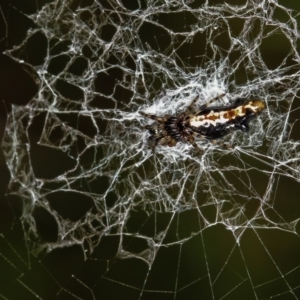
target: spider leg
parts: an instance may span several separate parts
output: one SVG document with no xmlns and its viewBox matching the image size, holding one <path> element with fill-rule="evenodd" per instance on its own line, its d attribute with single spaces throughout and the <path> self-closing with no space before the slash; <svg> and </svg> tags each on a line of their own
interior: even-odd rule
<svg viewBox="0 0 300 300">
<path fill-rule="evenodd" d="M 215 140 L 208 139 L 208 138 L 196 132 L 191 132 L 191 134 L 189 138 L 188 139 L 189 142 L 194 146 L 190 139 L 192 138 L 194 141 L 194 137 L 197 137 L 201 139 L 202 140 L 208 141 L 212 144 L 216 146 L 218 146 L 225 149 L 233 149 L 234 147 L 229 144 L 225 143 Z M 200 148 L 197 146 L 196 144 L 197 148 Z"/>
<path fill-rule="evenodd" d="M 150 142 L 151 140 L 151 145 L 152 153 L 154 156 L 155 152 L 156 146 L 161 145 L 166 145 L 170 147 L 172 147 L 176 145 L 177 144 L 176 140 L 169 136 L 160 136 L 154 139 L 153 138 L 149 138 Z"/>
<path fill-rule="evenodd" d="M 199 98 L 199 95 L 197 95 L 188 106 L 185 110 L 179 117 L 180 118 L 187 116 L 189 111 L 191 111 L 191 109 Z"/>
<path fill-rule="evenodd" d="M 190 135 L 187 137 L 187 141 L 191 144 L 192 144 L 192 147 L 193 145 L 196 149 L 200 149 L 196 143 L 195 140 L 194 135 Z"/>
<path fill-rule="evenodd" d="M 168 135 L 163 135 L 165 136 L 162 136 L 157 139 L 156 140 L 156 145 L 166 145 L 171 147 L 176 145 L 176 140 L 172 138 L 172 137 Z"/>
<path fill-rule="evenodd" d="M 225 149 L 233 149 L 234 147 L 229 144 L 214 140 L 210 140 L 210 142 L 214 145 L 218 146 Z"/>
<path fill-rule="evenodd" d="M 160 123 L 162 123 L 166 121 L 166 118 L 164 117 L 160 117 L 155 115 L 149 114 L 143 112 L 139 112 L 140 114 L 148 118 L 155 120 Z"/>
<path fill-rule="evenodd" d="M 221 98 L 225 96 L 225 94 L 222 94 L 206 102 L 205 104 L 201 105 L 199 109 L 196 114 L 199 113 L 205 109 L 212 103 Z M 188 111 L 194 106 L 196 102 L 199 98 L 199 96 L 196 96 L 189 105 L 186 109 L 180 116 L 181 117 L 188 115 Z"/>
<path fill-rule="evenodd" d="M 207 141 L 207 138 L 203 135 L 202 135 L 199 133 L 192 131 L 191 130 L 190 135 L 194 140 L 196 136 L 198 138 L 199 138 L 204 141 Z"/>
<path fill-rule="evenodd" d="M 225 96 L 225 92 L 224 94 L 219 95 L 216 97 L 208 101 L 204 104 L 200 106 L 199 111 L 196 113 L 198 113 L 204 110 L 205 109 L 212 103 L 219 99 L 223 98 Z"/>
<path fill-rule="evenodd" d="M 188 106 L 183 114 L 187 113 L 194 105 L 199 98 L 199 95 L 197 95 Z"/>
<path fill-rule="evenodd" d="M 201 150 L 198 145 L 197 145 L 195 141 L 195 137 L 200 137 L 198 136 L 202 137 L 201 135 L 197 133 L 192 130 L 190 129 L 192 128 L 186 128 L 184 134 L 184 141 L 189 143 L 195 148 L 199 150 Z"/>
</svg>

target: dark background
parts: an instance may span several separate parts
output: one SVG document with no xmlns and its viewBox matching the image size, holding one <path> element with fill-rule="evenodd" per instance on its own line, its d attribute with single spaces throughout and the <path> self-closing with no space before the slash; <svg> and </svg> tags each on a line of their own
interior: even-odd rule
<svg viewBox="0 0 300 300">
<path fill-rule="evenodd" d="M 0 152 L 0 295 L 4 299 L 36 299 L 38 294 L 39 299 L 112 299 L 138 299 L 141 294 L 143 299 L 174 299 L 175 284 L 183 288 L 177 291 L 175 299 L 221 299 L 255 299 L 254 290 L 258 299 L 270 299 L 271 295 L 278 299 L 300 299 L 300 239 L 295 226 L 295 234 L 275 229 L 252 230 L 248 227 L 242 236 L 240 243 L 236 242 L 231 232 L 219 225 L 207 229 L 193 238 L 187 243 L 168 248 L 160 248 L 151 270 L 142 260 L 132 259 L 121 260 L 114 259 L 118 245 L 119 237 L 104 237 L 92 255 L 85 258 L 80 246 L 66 247 L 47 253 L 43 252 L 35 255 L 29 251 L 27 236 L 24 235 L 24 224 L 19 221 L 22 215 L 22 198 L 7 197 L 7 187 L 11 176 L 2 151 Z M 17 63 L 2 52 L 22 42 L 28 29 L 35 26 L 26 16 L 43 6 L 43 1 L 36 2 L 31 0 L 21 4 L 17 1 L 1 2 L 0 43 L 0 141 L 4 135 L 7 115 L 11 109 L 11 105 L 25 106 L 38 91 L 38 77 L 30 67 Z M 276 209 L 284 215 L 286 220 L 293 219 L 295 211 L 298 212 L 298 205 L 300 188 L 299 183 L 283 178 L 279 178 L 275 197 Z M 276 56 L 280 60 L 286 53 L 285 44 L 280 42 L 280 34 L 278 40 L 274 39 L 265 45 L 261 53 L 267 53 L 272 50 L 272 56 L 265 55 L 270 68 L 277 65 Z M 36 217 L 43 220 L 41 231 L 51 240 L 51 231 L 56 224 L 47 225 L 47 217 L 41 214 Z M 38 60 L 39 54 L 43 49 L 43 41 L 37 39 L 36 43 L 27 53 Z M 284 6 L 300 11 L 300 4 L 295 1 L 284 1 Z M 180 222 L 194 220 L 191 211 L 180 215 Z M 224 3 L 222 1 L 210 1 L 210 4 Z M 164 221 L 172 216 L 160 216 Z M 200 5 L 200 1 L 195 1 L 194 5 Z M 295 132 L 293 139 L 299 138 Z M 132 1 L 126 5 L 134 5 Z M 300 116 L 295 114 L 294 120 Z M 235 5 L 234 1 L 227 2 Z"/>
</svg>

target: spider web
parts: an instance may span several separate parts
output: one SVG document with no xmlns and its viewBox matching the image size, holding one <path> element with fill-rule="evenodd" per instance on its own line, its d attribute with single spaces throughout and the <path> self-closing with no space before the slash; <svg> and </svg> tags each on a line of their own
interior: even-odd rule
<svg viewBox="0 0 300 300">
<path fill-rule="evenodd" d="M 14 106 L 9 114 L 2 146 L 11 178 L 7 191 L 7 200 L 18 198 L 22 201 L 21 223 L 26 243 L 25 256 L 3 237 L 4 245 L 18 254 L 17 258 L 6 257 L 5 261 L 17 270 L 18 283 L 29 295 L 43 299 L 154 299 L 198 299 L 200 294 L 204 299 L 296 299 L 300 298 L 299 285 L 300 258 L 299 253 L 299 202 L 297 198 L 300 177 L 298 118 L 300 75 L 298 13 L 273 1 L 247 1 L 239 5 L 194 1 L 52 1 L 25 15 L 35 23 L 21 44 L 5 53 L 9 56 L 35 70 L 39 86 L 38 94 L 24 107 Z M 221 141 L 235 146 L 228 150 L 201 140 L 196 142 L 202 150 L 201 155 L 189 144 L 178 144 L 174 147 L 157 147 L 154 154 L 147 143 L 148 135 L 143 126 L 152 122 L 140 115 L 139 111 L 160 115 L 179 115 L 198 94 L 197 107 L 225 92 L 225 97 L 216 101 L 218 105 L 230 104 L 237 98 L 258 98 L 265 102 L 266 108 L 259 118 L 250 122 L 250 133 L 235 132 Z M 33 272 L 42 272 L 47 279 L 47 294 L 39 288 L 37 275 Z M 33 254 L 41 260 L 38 267 L 24 258 Z M 11 290 L 0 294 L 11 300 Z M 17 263 L 22 260 L 26 266 L 25 270 Z M 66 271 L 61 274 L 62 264 Z"/>
</svg>

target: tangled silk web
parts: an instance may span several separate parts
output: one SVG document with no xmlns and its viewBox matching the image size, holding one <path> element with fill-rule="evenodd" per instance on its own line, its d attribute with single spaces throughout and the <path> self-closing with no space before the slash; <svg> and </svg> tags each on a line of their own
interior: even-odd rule
<svg viewBox="0 0 300 300">
<path fill-rule="evenodd" d="M 33 250 L 39 251 L 80 244 L 88 257 L 105 236 L 118 236 L 118 248 L 114 257 L 143 259 L 150 267 L 161 247 L 183 244 L 213 225 L 223 224 L 239 242 L 246 229 L 275 228 L 295 233 L 299 214 L 290 219 L 276 206 L 277 189 L 283 177 L 292 186 L 297 186 L 300 179 L 299 139 L 297 118 L 300 86 L 300 58 L 297 49 L 299 43 L 298 14 L 274 1 L 250 0 L 239 6 L 173 0 L 175 1 L 91 1 L 79 3 L 66 1 L 54 1 L 28 16 L 35 24 L 21 45 L 7 52 L 11 57 L 36 69 L 40 85 L 39 92 L 26 107 L 14 106 L 8 120 L 3 146 L 11 176 L 8 195 L 20 196 L 24 205 L 22 221 Z M 235 147 L 227 150 L 202 140 L 196 140 L 203 153 L 198 153 L 191 145 L 179 143 L 174 147 L 157 147 L 154 155 L 147 142 L 149 134 L 143 127 L 153 121 L 144 118 L 139 111 L 162 115 L 178 115 L 199 94 L 198 106 L 223 93 L 225 97 L 216 101 L 216 105 L 228 104 L 238 97 L 247 99 L 258 98 L 265 102 L 266 108 L 261 115 L 250 123 L 250 130 L 247 134 L 239 131 L 221 140 Z M 55 241 L 41 240 L 34 215 L 39 211 L 45 211 L 55 220 L 57 233 Z M 35 63 L 27 47 L 36 38 L 41 48 L 42 63 Z"/>
</svg>

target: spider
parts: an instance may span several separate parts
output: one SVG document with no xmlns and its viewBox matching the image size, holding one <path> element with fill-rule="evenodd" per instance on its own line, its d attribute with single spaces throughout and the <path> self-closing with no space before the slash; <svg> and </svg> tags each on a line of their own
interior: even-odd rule
<svg viewBox="0 0 300 300">
<path fill-rule="evenodd" d="M 221 94 L 201 106 L 197 112 L 188 114 L 199 97 L 195 97 L 185 111 L 177 117 L 169 115 L 159 116 L 148 114 L 144 112 L 139 113 L 146 117 L 157 121 L 144 127 L 150 132 L 149 142 L 154 149 L 157 145 L 174 147 L 178 142 L 189 143 L 198 148 L 194 137 L 199 137 L 200 139 L 209 140 L 213 143 L 217 143 L 215 140 L 223 137 L 237 130 L 245 132 L 249 131 L 249 122 L 254 118 L 258 116 L 266 105 L 259 99 L 250 100 L 238 98 L 231 105 L 223 106 L 213 106 L 209 107 L 210 104 L 223 97 L 226 94 Z"/>
</svg>

